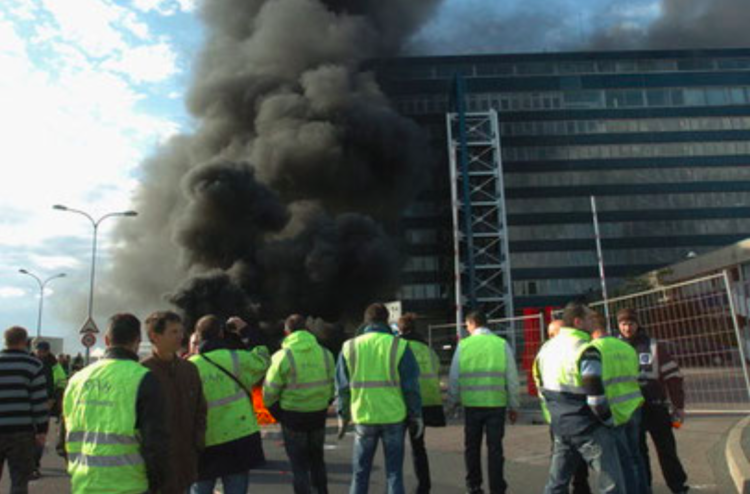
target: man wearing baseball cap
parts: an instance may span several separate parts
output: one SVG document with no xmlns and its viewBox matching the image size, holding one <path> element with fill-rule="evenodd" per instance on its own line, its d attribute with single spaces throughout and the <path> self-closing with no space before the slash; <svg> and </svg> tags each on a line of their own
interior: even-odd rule
<svg viewBox="0 0 750 494">
<path fill-rule="evenodd" d="M 641 435 L 641 448 L 645 464 L 648 484 L 651 485 L 652 476 L 648 458 L 648 450 L 646 440 L 646 431 L 650 434 L 655 447 L 666 483 L 674 494 L 688 492 L 687 476 L 677 455 L 675 439 L 672 428 L 673 421 L 680 423 L 685 419 L 683 379 L 677 364 L 664 344 L 649 335 L 644 327 L 640 325 L 637 312 L 631 308 L 624 308 L 617 312 L 617 320 L 621 338 L 633 346 L 639 358 L 639 382 L 645 401 L 643 408 Z M 673 409 L 670 413 L 670 402 Z"/>
</svg>

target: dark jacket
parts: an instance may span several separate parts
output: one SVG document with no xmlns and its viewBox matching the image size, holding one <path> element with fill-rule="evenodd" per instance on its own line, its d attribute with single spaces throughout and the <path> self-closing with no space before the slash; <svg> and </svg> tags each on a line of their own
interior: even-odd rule
<svg viewBox="0 0 750 494">
<path fill-rule="evenodd" d="M 7 350 L 0 351 L 0 391 L 6 395 L 0 402 L 0 435 L 27 431 L 39 433 L 46 433 L 48 429 L 48 413 L 46 383 L 42 362 L 34 356 L 23 350 Z"/>
<path fill-rule="evenodd" d="M 140 453 L 144 460 L 147 472 L 150 494 L 159 492 L 166 476 L 167 466 L 167 459 L 169 455 L 169 435 L 165 424 L 164 405 L 164 395 L 157 377 L 152 372 L 148 372 L 144 377 L 137 391 L 136 404 L 136 427 L 140 434 Z M 107 350 L 104 359 L 127 360 L 138 361 L 138 355 L 124 348 L 115 347 Z M 60 437 L 65 437 L 63 432 Z"/>
<path fill-rule="evenodd" d="M 169 432 L 169 460 L 165 479 L 161 489 L 161 494 L 184 494 L 190 485 L 196 481 L 198 476 L 198 454 L 204 448 L 207 414 L 207 407 L 198 370 L 192 362 L 176 358 L 170 361 L 164 361 L 155 355 L 142 360 L 142 365 L 150 369 L 159 381 L 164 399 L 166 426 Z"/>
<path fill-rule="evenodd" d="M 644 328 L 639 328 L 635 336 L 631 339 L 621 338 L 633 346 L 639 358 L 640 371 L 639 382 L 646 404 L 655 405 L 662 405 L 670 401 L 676 409 L 684 409 L 685 395 L 683 385 L 683 379 L 677 363 L 664 343 L 650 337 Z"/>
</svg>

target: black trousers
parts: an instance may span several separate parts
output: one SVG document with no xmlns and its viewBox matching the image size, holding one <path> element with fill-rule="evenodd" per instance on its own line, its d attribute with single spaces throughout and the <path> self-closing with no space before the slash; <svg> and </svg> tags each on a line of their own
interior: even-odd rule
<svg viewBox="0 0 750 494">
<path fill-rule="evenodd" d="M 489 408 L 470 407 L 465 409 L 465 427 L 464 431 L 465 449 L 464 455 L 466 470 L 466 485 L 469 492 L 474 493 L 482 492 L 482 482 L 481 451 L 482 439 L 486 434 L 488 461 L 489 488 L 491 494 L 505 494 L 507 487 L 504 477 L 504 463 L 503 442 L 506 411 L 505 407 Z"/>
<path fill-rule="evenodd" d="M 430 471 L 428 458 L 425 443 L 424 434 L 418 438 L 415 437 L 417 429 L 415 424 L 411 423 L 408 426 L 408 430 L 412 452 L 412 456 L 414 469 L 418 481 L 418 485 L 416 491 L 417 494 L 428 494 L 431 488 Z"/>
<path fill-rule="evenodd" d="M 650 435 L 655 447 L 664 478 L 670 490 L 674 493 L 682 492 L 686 489 L 687 476 L 677 455 L 675 438 L 672 427 L 672 419 L 667 406 L 650 404 L 646 403 L 643 408 L 643 415 L 640 445 L 645 464 L 648 486 L 652 485 L 652 474 L 650 466 L 646 433 Z"/>
<path fill-rule="evenodd" d="M 324 458 L 325 429 L 321 428 L 310 431 L 298 431 L 282 426 L 285 449 L 289 458 L 293 475 L 294 494 L 309 494 L 313 492 L 320 494 L 327 494 L 327 473 Z"/>
</svg>

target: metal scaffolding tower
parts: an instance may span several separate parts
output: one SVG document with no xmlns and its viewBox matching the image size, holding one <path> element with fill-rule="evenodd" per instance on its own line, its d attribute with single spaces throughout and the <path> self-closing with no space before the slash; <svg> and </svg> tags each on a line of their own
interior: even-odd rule
<svg viewBox="0 0 750 494">
<path fill-rule="evenodd" d="M 514 317 L 503 172 L 497 111 L 469 113 L 465 111 L 463 81 L 459 76 L 456 81 L 455 111 L 447 114 L 447 130 L 452 199 L 455 283 L 456 319 L 459 332 L 463 334 L 462 325 L 465 312 L 476 308 L 484 310 L 490 319 Z"/>
</svg>

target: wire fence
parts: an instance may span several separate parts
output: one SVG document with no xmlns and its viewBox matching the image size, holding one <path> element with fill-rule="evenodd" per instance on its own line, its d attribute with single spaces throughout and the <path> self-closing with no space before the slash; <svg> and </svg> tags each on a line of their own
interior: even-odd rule
<svg viewBox="0 0 750 494">
<path fill-rule="evenodd" d="M 540 314 L 489 320 L 487 326 L 492 331 L 503 338 L 511 345 L 516 359 L 521 391 L 521 407 L 527 409 L 538 409 L 538 400 L 531 375 L 531 365 L 544 339 L 544 314 Z M 457 327 L 456 323 L 430 325 L 428 329 L 428 343 L 436 352 L 440 358 L 443 376 L 447 374 L 458 341 L 458 333 L 466 334 L 465 325 Z"/>
<path fill-rule="evenodd" d="M 680 367 L 684 380 L 687 408 L 692 411 L 750 411 L 750 382 L 745 351 L 745 339 L 740 327 L 741 319 L 738 315 L 735 296 L 726 273 L 715 275 L 607 300 L 610 316 L 609 325 L 614 334 L 618 334 L 616 315 L 620 309 L 631 308 L 637 311 L 640 325 L 645 328 L 652 337 L 664 342 Z M 604 301 L 590 304 L 590 307 L 603 313 Z"/>
</svg>

